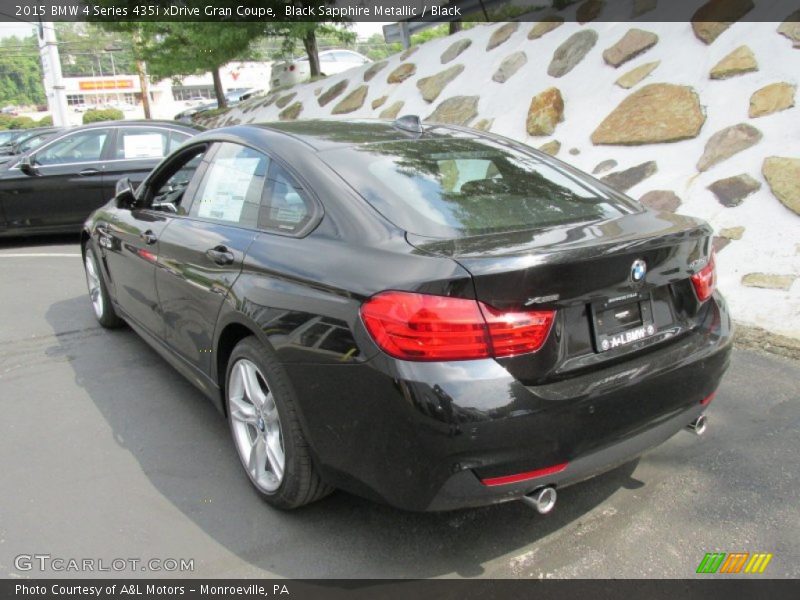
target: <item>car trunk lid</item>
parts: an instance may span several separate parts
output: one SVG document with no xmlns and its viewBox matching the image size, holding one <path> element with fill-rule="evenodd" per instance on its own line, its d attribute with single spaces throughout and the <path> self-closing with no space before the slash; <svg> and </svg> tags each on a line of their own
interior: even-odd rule
<svg viewBox="0 0 800 600">
<path fill-rule="evenodd" d="M 640 351 L 690 328 L 698 307 L 689 278 L 706 264 L 709 252 L 711 228 L 700 219 L 668 213 L 641 211 L 605 221 L 577 223 L 549 228 L 442 240 L 407 234 L 408 242 L 422 251 L 453 258 L 472 274 L 477 299 L 502 311 L 552 309 L 557 311 L 556 325 L 544 347 L 535 354 L 501 360 L 516 370 L 523 381 L 540 381 L 562 376 L 573 370 L 594 367 L 625 354 Z M 640 281 L 633 272 L 636 264 L 645 268 Z"/>
</svg>

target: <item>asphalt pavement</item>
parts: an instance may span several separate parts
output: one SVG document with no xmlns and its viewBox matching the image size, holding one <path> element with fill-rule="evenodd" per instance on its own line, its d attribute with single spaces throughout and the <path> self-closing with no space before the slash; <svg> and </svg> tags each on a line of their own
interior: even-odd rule
<svg viewBox="0 0 800 600">
<path fill-rule="evenodd" d="M 295 512 L 276 512 L 258 498 L 240 467 L 224 419 L 209 402 L 129 329 L 105 331 L 95 323 L 86 292 L 77 239 L 71 237 L 0 242 L 0 541 L 0 577 L 111 576 L 115 571 L 88 573 L 20 568 L 19 555 L 48 555 L 52 558 L 93 559 L 96 569 L 117 559 L 192 559 L 195 577 L 583 577 L 692 577 L 706 552 L 765 552 L 774 554 L 764 575 L 739 575 L 731 577 L 799 577 L 800 573 L 800 364 L 752 350 L 735 349 L 733 362 L 708 413 L 710 428 L 702 438 L 683 432 L 641 458 L 593 480 L 562 490 L 554 514 L 542 517 L 519 502 L 472 510 L 434 514 L 406 513 L 340 492 Z M 127 577 L 181 574 L 143 571 L 138 567 L 118 573 Z"/>
</svg>

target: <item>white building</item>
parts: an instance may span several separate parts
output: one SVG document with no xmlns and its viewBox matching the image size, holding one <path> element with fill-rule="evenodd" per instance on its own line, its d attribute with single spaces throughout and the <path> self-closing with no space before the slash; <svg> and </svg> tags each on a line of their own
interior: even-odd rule
<svg viewBox="0 0 800 600">
<path fill-rule="evenodd" d="M 141 89 L 140 80 L 137 74 L 117 74 L 113 75 L 62 78 L 66 91 L 68 105 L 72 107 L 81 107 L 101 105 L 141 104 Z M 171 108 L 175 103 L 198 98 L 214 99 L 215 95 L 211 73 L 172 79 L 166 79 L 150 85 L 151 102 L 154 110 L 163 105 Z M 220 73 L 224 91 L 267 87 L 270 75 L 271 63 L 244 62 L 232 62 L 222 68 Z"/>
</svg>

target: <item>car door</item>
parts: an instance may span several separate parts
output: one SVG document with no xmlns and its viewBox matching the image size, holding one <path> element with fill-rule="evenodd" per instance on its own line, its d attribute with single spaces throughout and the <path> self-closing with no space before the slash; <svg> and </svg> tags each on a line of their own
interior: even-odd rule
<svg viewBox="0 0 800 600">
<path fill-rule="evenodd" d="M 112 198 L 117 181 L 123 177 L 128 177 L 135 190 L 139 185 L 160 162 L 162 158 L 170 153 L 190 137 L 188 133 L 161 127 L 133 125 L 116 127 L 115 135 L 111 143 L 107 159 L 103 165 L 103 186 L 105 197 Z"/>
<path fill-rule="evenodd" d="M 188 216 L 175 219 L 164 231 L 160 239 L 156 285 L 165 324 L 165 340 L 172 349 L 192 365 L 204 372 L 210 372 L 211 348 L 216 320 L 225 297 L 240 273 L 245 253 L 257 234 L 258 215 L 270 161 L 266 155 L 248 147 L 226 142 L 216 144 L 208 156 L 195 192 Z"/>
<path fill-rule="evenodd" d="M 0 186 L 7 227 L 21 231 L 50 230 L 78 230 L 89 214 L 107 200 L 103 193 L 101 168 L 111 135 L 111 128 L 92 128 L 69 133 L 47 144 L 38 150 L 28 155 L 32 167 L 28 173 L 22 171 L 19 165 L 13 166 L 0 181 Z"/>
<path fill-rule="evenodd" d="M 98 239 L 110 276 L 110 281 L 115 299 L 127 318 L 160 339 L 164 332 L 164 323 L 156 290 L 156 266 L 160 248 L 159 239 L 172 220 L 186 214 L 184 200 L 190 197 L 199 177 L 197 170 L 208 148 L 207 144 L 199 144 L 171 157 L 148 179 L 145 188 L 137 191 L 137 206 L 109 211 L 110 220 L 98 224 Z"/>
</svg>

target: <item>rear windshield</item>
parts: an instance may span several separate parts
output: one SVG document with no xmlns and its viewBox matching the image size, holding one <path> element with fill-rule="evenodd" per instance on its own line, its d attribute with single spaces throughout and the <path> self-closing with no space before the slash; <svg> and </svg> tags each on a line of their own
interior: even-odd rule
<svg viewBox="0 0 800 600">
<path fill-rule="evenodd" d="M 445 139 L 375 143 L 324 152 L 319 155 L 378 211 L 400 228 L 420 236 L 448 238 L 539 228 L 559 224 L 609 219 L 632 209 L 592 184 L 591 180 L 581 178 L 534 155 L 485 139 Z"/>
</svg>

